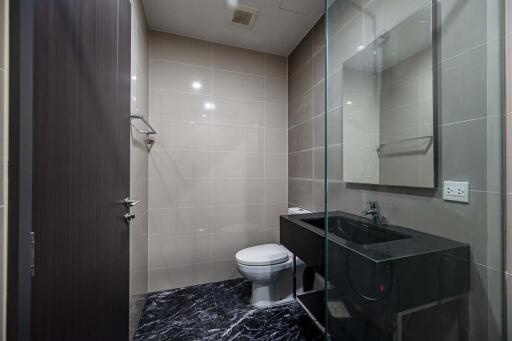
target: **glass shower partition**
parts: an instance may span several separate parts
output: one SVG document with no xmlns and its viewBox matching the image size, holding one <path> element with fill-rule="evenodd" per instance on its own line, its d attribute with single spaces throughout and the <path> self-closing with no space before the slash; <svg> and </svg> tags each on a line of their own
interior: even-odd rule
<svg viewBox="0 0 512 341">
<path fill-rule="evenodd" d="M 503 163 L 505 106 L 504 85 L 504 0 L 325 0 L 325 220 L 325 285 L 324 324 L 329 340 L 505 340 L 504 311 L 504 199 Z"/>
</svg>

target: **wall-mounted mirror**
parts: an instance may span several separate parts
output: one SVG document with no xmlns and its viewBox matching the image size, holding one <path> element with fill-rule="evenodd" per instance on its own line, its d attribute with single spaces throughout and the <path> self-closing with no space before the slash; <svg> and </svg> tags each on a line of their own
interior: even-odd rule
<svg viewBox="0 0 512 341">
<path fill-rule="evenodd" d="M 435 152 L 436 142 L 435 131 L 433 66 L 432 29 L 432 13 L 430 6 L 412 15 L 379 37 L 372 43 L 366 46 L 361 46 L 359 52 L 343 63 L 343 164 L 344 182 L 357 183 L 419 187 L 433 187 L 435 178 Z"/>
</svg>

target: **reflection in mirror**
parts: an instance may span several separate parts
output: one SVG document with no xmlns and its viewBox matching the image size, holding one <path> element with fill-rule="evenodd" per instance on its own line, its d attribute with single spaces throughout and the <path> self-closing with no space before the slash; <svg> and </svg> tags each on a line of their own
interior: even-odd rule
<svg viewBox="0 0 512 341">
<path fill-rule="evenodd" d="M 433 130 L 434 124 L 432 24 L 432 10 L 428 7 L 412 15 L 367 45 L 343 64 L 343 148 L 344 182 L 421 187 L 434 187 L 435 134 Z"/>
</svg>

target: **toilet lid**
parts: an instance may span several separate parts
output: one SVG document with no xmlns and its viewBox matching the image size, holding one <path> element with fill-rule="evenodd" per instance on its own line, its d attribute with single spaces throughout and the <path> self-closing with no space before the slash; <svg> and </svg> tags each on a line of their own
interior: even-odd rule
<svg viewBox="0 0 512 341">
<path fill-rule="evenodd" d="M 272 265 L 282 263 L 287 261 L 289 257 L 288 252 L 285 248 L 277 244 L 264 244 L 266 245 L 261 245 L 247 248 L 239 251 L 236 254 L 236 261 L 241 264 L 246 265 Z"/>
</svg>

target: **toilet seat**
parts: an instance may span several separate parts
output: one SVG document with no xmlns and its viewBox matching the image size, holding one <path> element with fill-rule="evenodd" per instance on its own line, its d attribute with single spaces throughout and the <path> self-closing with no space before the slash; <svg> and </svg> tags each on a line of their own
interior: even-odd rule
<svg viewBox="0 0 512 341">
<path fill-rule="evenodd" d="M 277 244 L 265 244 L 244 249 L 237 252 L 235 257 L 238 264 L 249 266 L 266 266 L 279 264 L 287 262 L 289 259 L 289 254 L 288 250 L 281 246 Z"/>
</svg>

